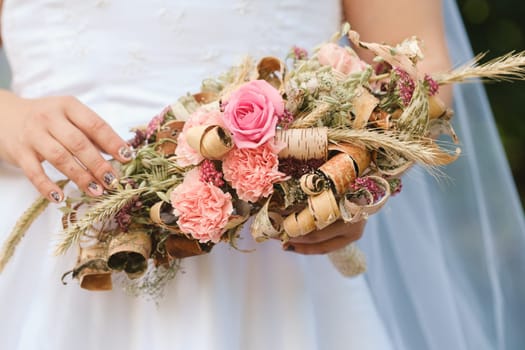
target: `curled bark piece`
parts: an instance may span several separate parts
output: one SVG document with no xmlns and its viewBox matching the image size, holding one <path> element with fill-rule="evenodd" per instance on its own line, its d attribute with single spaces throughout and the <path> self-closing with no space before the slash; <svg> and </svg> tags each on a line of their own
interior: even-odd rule
<svg viewBox="0 0 525 350">
<path fill-rule="evenodd" d="M 98 243 L 90 247 L 80 248 L 78 262 L 73 271 L 73 276 L 79 280 L 81 288 L 92 291 L 106 291 L 112 289 L 111 271 L 106 262 L 107 245 L 103 243 Z"/>
<path fill-rule="evenodd" d="M 266 202 L 256 215 L 250 227 L 250 232 L 252 236 L 257 242 L 261 242 L 269 238 L 278 237 L 281 232 L 282 218 L 279 214 L 270 212 L 268 210 L 269 204 L 271 200 L 269 198 Z"/>
<path fill-rule="evenodd" d="M 447 115 L 447 111 L 448 111 L 447 107 L 443 101 L 439 98 L 436 96 L 430 96 L 429 99 L 429 108 L 428 106 L 429 119 L 435 119 L 440 118 Z"/>
<path fill-rule="evenodd" d="M 150 210 L 150 219 L 156 224 L 174 233 L 181 233 L 179 227 L 175 225 L 177 217 L 173 213 L 173 208 L 167 203 L 163 201 L 159 201 L 152 206 Z"/>
<path fill-rule="evenodd" d="M 327 188 L 327 183 L 326 178 L 323 174 L 315 173 L 310 173 L 302 176 L 300 180 L 301 189 L 308 195 L 316 195 L 320 193 Z"/>
<path fill-rule="evenodd" d="M 258 75 L 259 73 L 258 79 L 266 80 L 270 84 L 277 89 L 281 89 L 282 85 L 282 81 L 284 74 L 285 70 L 285 66 L 283 62 L 279 59 L 275 57 L 269 56 L 261 59 L 257 66 Z"/>
<path fill-rule="evenodd" d="M 282 129 L 276 130 L 275 140 L 277 144 L 283 144 L 287 145 L 279 152 L 279 158 L 285 158 L 289 157 L 302 160 L 315 159 L 326 159 L 328 154 L 328 141 L 327 128 L 307 128 L 305 129 Z"/>
<path fill-rule="evenodd" d="M 364 273 L 366 270 L 366 258 L 363 252 L 359 249 L 355 243 L 352 243 L 343 248 L 328 254 L 329 258 L 333 264 L 342 275 L 346 277 L 350 277 L 358 275 Z"/>
<path fill-rule="evenodd" d="M 147 266 L 147 261 L 151 255 L 152 244 L 150 236 L 143 232 L 137 231 L 131 232 L 121 233 L 111 239 L 108 249 L 108 265 L 111 269 L 119 271 L 124 270 L 130 278 L 135 278 L 139 277 L 146 272 Z"/>
<path fill-rule="evenodd" d="M 205 91 L 193 95 L 194 99 L 200 104 L 207 104 L 216 101 L 219 97 L 217 93 Z"/>
<path fill-rule="evenodd" d="M 157 134 L 157 140 L 161 141 L 161 142 L 158 148 L 158 151 L 165 156 L 169 156 L 174 154 L 177 144 L 177 140 L 178 136 L 182 130 L 184 125 L 184 121 L 175 120 L 167 123 L 163 125 Z"/>
<path fill-rule="evenodd" d="M 353 159 L 346 153 L 340 153 L 329 159 L 329 160 L 324 164 L 318 169 L 329 178 L 333 185 L 335 191 L 339 194 L 346 192 L 349 186 L 358 176 L 355 164 Z"/>
<path fill-rule="evenodd" d="M 283 222 L 283 228 L 285 232 L 288 237 L 298 237 L 303 236 L 315 230 L 316 228 L 315 219 L 311 211 L 307 208 L 298 213 L 294 213 L 285 218 Z"/>
<path fill-rule="evenodd" d="M 302 210 L 301 212 L 292 214 L 285 218 L 283 222 L 283 229 L 288 237 L 297 237 L 305 235 L 317 229 L 322 229 L 337 221 L 341 216 L 338 205 L 334 195 L 332 191 L 328 190 L 318 195 L 309 197 L 308 200 L 308 207 Z"/>
<path fill-rule="evenodd" d="M 165 246 L 166 252 L 170 258 L 175 259 L 185 258 L 192 256 L 201 255 L 207 253 L 211 250 L 212 246 L 210 245 L 201 244 L 196 240 L 185 237 L 187 236 L 172 234 L 174 235 L 169 235 L 165 242 Z"/>
<path fill-rule="evenodd" d="M 352 126 L 355 129 L 360 129 L 365 128 L 375 108 L 380 101 L 365 88 L 360 86 L 356 89 L 356 93 L 351 102 L 353 106 L 353 109 L 355 116 Z"/>
<path fill-rule="evenodd" d="M 391 194 L 390 186 L 387 180 L 379 176 L 368 176 L 368 178 L 372 180 L 385 191 L 383 195 L 377 202 L 374 202 L 373 195 L 369 193 L 369 195 L 365 197 L 366 202 L 364 205 L 357 200 L 352 200 L 351 194 L 342 198 L 339 203 L 339 207 L 342 220 L 348 223 L 354 223 L 366 219 L 371 215 L 376 213 L 384 206 Z"/>
<path fill-rule="evenodd" d="M 215 160 L 220 160 L 233 148 L 233 144 L 230 133 L 219 126 L 213 125 L 209 126 L 201 125 L 189 129 L 186 136 L 188 144 L 205 158 Z"/>
</svg>

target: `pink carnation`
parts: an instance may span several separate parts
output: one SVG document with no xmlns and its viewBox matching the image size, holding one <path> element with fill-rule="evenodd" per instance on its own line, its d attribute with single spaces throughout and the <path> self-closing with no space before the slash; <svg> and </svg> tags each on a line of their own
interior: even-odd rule
<svg viewBox="0 0 525 350">
<path fill-rule="evenodd" d="M 367 64 L 363 61 L 353 52 L 334 43 L 327 43 L 321 47 L 317 55 L 320 64 L 323 65 L 330 66 L 336 70 L 344 74 L 350 74 L 362 71 L 367 68 Z"/>
<path fill-rule="evenodd" d="M 197 239 L 202 243 L 210 242 L 218 243 L 225 230 L 225 228 L 233 211 L 232 198 L 229 193 L 225 193 L 219 188 L 210 183 L 201 182 L 198 168 L 195 168 L 186 174 L 183 183 L 178 186 L 172 191 L 170 196 L 171 204 L 174 209 L 174 214 L 178 217 L 177 224 L 183 233 L 190 234 L 193 238 Z"/>
<path fill-rule="evenodd" d="M 275 136 L 275 129 L 281 115 L 284 113 L 284 103 L 279 91 L 264 80 L 256 80 L 245 83 L 237 90 L 232 93 L 226 102 L 224 112 L 224 122 L 231 133 L 235 144 L 239 148 L 255 148 L 260 146 Z"/>
<path fill-rule="evenodd" d="M 223 161 L 223 169 L 224 177 L 236 191 L 240 199 L 245 201 L 256 202 L 262 197 L 267 197 L 273 193 L 273 184 L 287 179 L 287 175 L 278 171 L 278 159 L 277 154 L 279 150 L 272 142 L 268 142 L 256 148 L 235 148 L 231 150 Z"/>
<path fill-rule="evenodd" d="M 203 156 L 189 145 L 186 139 L 187 132 L 192 127 L 203 125 L 217 125 L 224 128 L 225 126 L 223 121 L 222 114 L 219 110 L 214 110 L 210 111 L 207 109 L 201 107 L 194 112 L 185 123 L 182 131 L 178 137 L 177 142 L 177 146 L 175 152 L 178 164 L 184 167 L 199 164 L 204 158 Z"/>
</svg>

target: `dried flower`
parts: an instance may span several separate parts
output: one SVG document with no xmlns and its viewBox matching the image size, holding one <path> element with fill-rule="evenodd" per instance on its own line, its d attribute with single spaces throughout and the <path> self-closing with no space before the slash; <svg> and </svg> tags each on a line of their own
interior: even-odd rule
<svg viewBox="0 0 525 350">
<path fill-rule="evenodd" d="M 169 110 L 169 106 L 163 109 L 158 115 L 152 118 L 148 125 L 146 129 L 146 139 L 149 139 L 152 135 L 156 133 L 156 132 L 160 126 L 165 121 L 165 117 Z"/>
<path fill-rule="evenodd" d="M 233 211 L 232 198 L 229 193 L 225 193 L 219 188 L 209 182 L 204 183 L 200 179 L 199 169 L 195 168 L 186 174 L 183 183 L 179 185 L 171 192 L 170 196 L 171 204 L 174 209 L 174 214 L 178 217 L 177 224 L 182 231 L 203 243 L 209 242 L 218 243 L 225 230 L 226 225 Z"/>
<path fill-rule="evenodd" d="M 415 84 L 413 80 L 407 72 L 398 67 L 394 68 L 394 70 L 398 78 L 397 81 L 397 89 L 399 93 L 401 99 L 404 105 L 407 106 L 409 105 L 413 95 L 415 88 Z"/>
<path fill-rule="evenodd" d="M 209 160 L 204 160 L 200 167 L 200 180 L 203 182 L 209 182 L 216 186 L 216 187 L 220 187 L 224 185 L 224 180 L 222 179 L 223 175 L 220 171 L 217 170 L 213 162 Z"/>
<path fill-rule="evenodd" d="M 373 197 L 374 202 L 378 201 L 384 196 L 386 192 L 384 188 L 380 187 L 375 181 L 368 177 L 358 177 L 355 181 L 351 186 L 351 190 L 355 191 L 364 190 L 368 191 Z"/>
<path fill-rule="evenodd" d="M 425 82 L 426 87 L 427 85 L 429 95 L 432 96 L 436 95 L 439 91 L 439 85 L 432 77 L 427 74 L 425 74 L 424 80 Z"/>
<path fill-rule="evenodd" d="M 308 173 L 312 172 L 316 170 L 323 164 L 324 164 L 325 160 L 321 159 L 317 159 L 301 160 L 294 158 L 289 157 L 280 160 L 279 165 L 279 171 L 280 171 L 293 178 L 298 179 L 302 176 Z"/>
<path fill-rule="evenodd" d="M 270 141 L 256 148 L 235 148 L 230 151 L 223 162 L 223 167 L 224 177 L 236 191 L 240 199 L 245 201 L 256 202 L 262 197 L 267 197 L 273 193 L 273 184 L 287 179 L 286 175 L 278 171 L 278 159 L 277 154 L 280 150 L 277 146 L 273 145 Z"/>
<path fill-rule="evenodd" d="M 292 52 L 294 59 L 298 60 L 302 60 L 307 58 L 308 57 L 308 53 L 306 49 L 294 45 L 292 48 Z"/>
</svg>

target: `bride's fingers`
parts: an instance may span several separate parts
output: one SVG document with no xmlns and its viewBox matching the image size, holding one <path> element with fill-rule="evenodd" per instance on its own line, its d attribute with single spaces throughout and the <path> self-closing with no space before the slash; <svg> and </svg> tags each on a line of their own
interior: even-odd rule
<svg viewBox="0 0 525 350">
<path fill-rule="evenodd" d="M 62 119 L 49 126 L 49 130 L 52 136 L 58 141 L 76 158 L 77 158 L 98 181 L 97 185 L 101 185 L 107 188 L 111 188 L 112 183 L 117 177 L 116 173 L 110 163 L 103 158 L 100 152 L 84 134 L 67 120 Z"/>
<path fill-rule="evenodd" d="M 73 156 L 67 149 L 49 134 L 44 134 L 34 141 L 34 145 L 39 154 L 67 177 L 77 184 L 77 186 L 88 194 L 93 196 L 97 196 L 103 194 L 103 188 L 96 180 Z"/>
<path fill-rule="evenodd" d="M 105 152 L 121 162 L 126 162 L 132 159 L 132 155 L 131 150 L 125 141 L 99 116 L 93 111 L 73 97 L 64 97 L 64 111 L 68 119 L 90 138 L 91 140 Z"/>
<path fill-rule="evenodd" d="M 358 240 L 362 235 L 366 221 L 364 220 L 354 223 L 344 223 L 341 219 L 321 230 L 315 231 L 304 236 L 293 238 L 288 241 L 292 244 L 301 243 L 310 244 L 314 244 L 329 240 L 335 237 L 340 236 L 347 236 L 351 237 L 355 240 Z"/>
<path fill-rule="evenodd" d="M 344 247 L 351 243 L 355 241 L 354 237 L 350 235 L 344 236 L 338 236 L 322 242 L 313 244 L 301 243 L 295 243 L 293 244 L 289 242 L 283 244 L 283 249 L 297 253 L 307 255 L 322 254 L 326 254 Z"/>
<path fill-rule="evenodd" d="M 21 153 L 25 155 L 19 160 L 20 165 L 26 176 L 40 193 L 44 197 L 48 198 L 49 200 L 57 203 L 62 201 L 64 197 L 62 190 L 52 181 L 49 178 L 46 174 L 37 155 L 29 151 Z"/>
</svg>

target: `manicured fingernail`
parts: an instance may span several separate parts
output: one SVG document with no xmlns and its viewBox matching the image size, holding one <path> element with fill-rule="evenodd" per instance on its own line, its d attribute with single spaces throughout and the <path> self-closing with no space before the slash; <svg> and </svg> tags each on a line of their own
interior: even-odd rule
<svg viewBox="0 0 525 350">
<path fill-rule="evenodd" d="M 133 153 L 129 147 L 128 146 L 124 146 L 120 148 L 118 152 L 120 157 L 126 160 L 131 160 L 133 155 Z"/>
<path fill-rule="evenodd" d="M 90 182 L 88 186 L 89 191 L 94 195 L 96 196 L 100 196 L 103 192 L 103 189 L 98 184 L 94 182 Z"/>
<path fill-rule="evenodd" d="M 49 195 L 52 200 L 57 203 L 61 202 L 62 198 L 60 194 L 56 191 L 51 191 Z"/>
<path fill-rule="evenodd" d="M 114 181 L 115 183 L 116 179 L 115 175 L 110 172 L 108 172 L 104 174 L 103 179 L 105 184 L 112 187 L 114 186 Z"/>
</svg>

